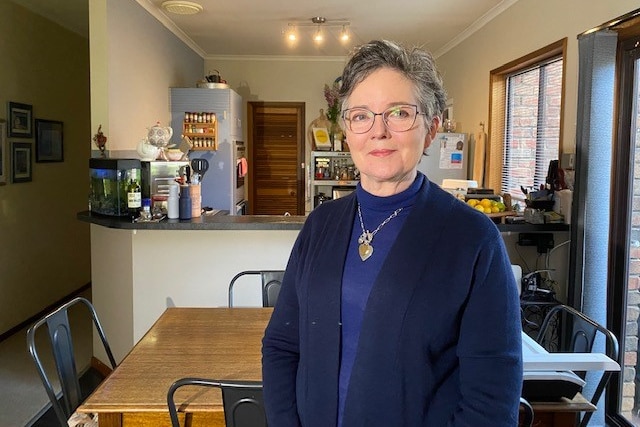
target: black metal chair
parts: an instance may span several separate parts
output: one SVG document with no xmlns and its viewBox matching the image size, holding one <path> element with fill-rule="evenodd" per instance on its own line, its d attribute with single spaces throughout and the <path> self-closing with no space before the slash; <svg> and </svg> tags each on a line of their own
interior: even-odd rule
<svg viewBox="0 0 640 427">
<path fill-rule="evenodd" d="M 262 301 L 263 307 L 271 307 L 275 306 L 280 290 L 284 274 L 284 270 L 247 270 L 236 274 L 230 281 L 228 295 L 228 303 L 229 307 L 233 307 L 233 292 L 236 281 L 241 277 L 249 275 L 258 275 L 261 277 L 262 285 Z"/>
<path fill-rule="evenodd" d="M 561 304 L 550 309 L 541 326 L 536 341 L 549 352 L 589 353 L 593 351 L 594 342 L 598 334 L 602 334 L 606 342 L 606 355 L 614 361 L 618 361 L 619 349 L 618 340 L 613 333 L 581 312 L 571 307 Z M 595 406 L 598 402 L 613 373 L 614 372 L 604 370 L 591 398 L 585 397 Z M 585 412 L 581 418 L 579 425 L 583 427 L 588 425 L 593 412 Z M 574 372 L 584 380 L 587 372 Z"/>
<path fill-rule="evenodd" d="M 177 389 L 184 386 L 216 387 L 221 389 L 223 402 L 226 427 L 267 427 L 266 417 L 264 409 L 262 387 L 262 383 L 258 381 L 215 380 L 199 378 L 183 378 L 174 382 L 170 387 L 167 396 L 167 401 L 171 422 L 173 427 L 181 427 L 179 422 L 178 413 L 174 396 Z"/>
<path fill-rule="evenodd" d="M 67 420 L 86 397 L 81 388 L 74 353 L 74 348 L 68 314 L 69 309 L 78 304 L 84 304 L 87 308 L 104 347 L 112 368 L 116 368 L 116 363 L 94 307 L 88 300 L 82 297 L 77 297 L 62 305 L 33 324 L 27 331 L 27 340 L 29 352 L 36 365 L 37 370 L 59 422 L 61 426 L 68 426 Z M 46 323 L 58 379 L 61 387 L 62 397 L 59 401 L 50 379 L 50 375 L 46 372 L 36 346 L 36 331 Z"/>
<path fill-rule="evenodd" d="M 532 427 L 534 419 L 534 411 L 531 405 L 525 398 L 521 397 L 520 400 L 520 410 L 519 414 L 520 414 L 518 426 L 521 427 Z"/>
</svg>

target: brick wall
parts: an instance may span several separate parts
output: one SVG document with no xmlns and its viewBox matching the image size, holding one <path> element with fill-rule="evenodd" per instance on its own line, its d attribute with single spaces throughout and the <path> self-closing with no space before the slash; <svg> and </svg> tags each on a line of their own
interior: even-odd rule
<svg viewBox="0 0 640 427">
<path fill-rule="evenodd" d="M 632 212 L 631 213 L 631 226 L 629 256 L 629 268 L 627 282 L 627 301 L 626 334 L 624 338 L 624 347 L 620 350 L 624 351 L 623 387 L 622 406 L 621 410 L 627 419 L 633 419 L 632 415 L 640 413 L 640 397 L 637 392 L 639 371 L 638 360 L 638 324 L 640 312 L 640 112 L 638 112 L 635 126 L 636 132 L 635 139 L 636 143 L 634 159 Z M 640 106 L 640 91 L 635 104 Z"/>
</svg>

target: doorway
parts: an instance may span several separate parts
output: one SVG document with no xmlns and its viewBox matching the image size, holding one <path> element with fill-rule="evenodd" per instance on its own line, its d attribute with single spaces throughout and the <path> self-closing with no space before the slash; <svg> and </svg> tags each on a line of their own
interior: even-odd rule
<svg viewBox="0 0 640 427">
<path fill-rule="evenodd" d="M 305 104 L 301 102 L 248 102 L 248 133 L 249 181 L 248 185 L 249 215 L 282 215 L 286 213 L 293 215 L 305 215 L 304 171 L 302 167 L 305 160 L 304 128 Z"/>
</svg>

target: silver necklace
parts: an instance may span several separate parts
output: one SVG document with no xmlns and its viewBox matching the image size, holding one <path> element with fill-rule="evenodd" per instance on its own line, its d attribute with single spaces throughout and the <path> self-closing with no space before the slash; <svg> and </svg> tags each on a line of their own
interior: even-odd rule
<svg viewBox="0 0 640 427">
<path fill-rule="evenodd" d="M 398 208 L 388 217 L 372 232 L 368 231 L 365 227 L 363 221 L 360 204 L 359 202 L 357 208 L 361 227 L 362 229 L 362 234 L 359 236 L 358 241 L 359 245 L 358 250 L 362 261 L 366 261 L 373 253 L 373 247 L 371 243 L 374 237 L 383 226 L 387 224 L 390 220 L 394 218 L 401 212 L 403 208 Z"/>
</svg>

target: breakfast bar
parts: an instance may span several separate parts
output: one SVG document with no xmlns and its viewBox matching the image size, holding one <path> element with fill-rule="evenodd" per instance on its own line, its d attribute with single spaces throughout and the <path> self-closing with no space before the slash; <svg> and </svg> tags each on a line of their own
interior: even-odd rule
<svg viewBox="0 0 640 427">
<path fill-rule="evenodd" d="M 305 221 L 306 216 L 264 215 L 228 215 L 224 212 L 203 215 L 189 220 L 162 220 L 158 222 L 133 222 L 125 217 L 105 216 L 85 211 L 77 214 L 77 219 L 91 224 L 92 298 L 110 341 L 115 358 L 118 362 L 128 353 L 165 309 L 173 306 L 194 307 L 227 307 L 228 285 L 234 275 L 242 270 L 284 269 L 296 238 Z M 566 232 L 566 224 L 496 224 L 506 241 L 521 232 Z M 244 306 L 261 306 L 260 295 L 246 287 L 238 290 L 236 297 Z M 107 360 L 100 345 L 94 345 L 99 360 Z"/>
</svg>

